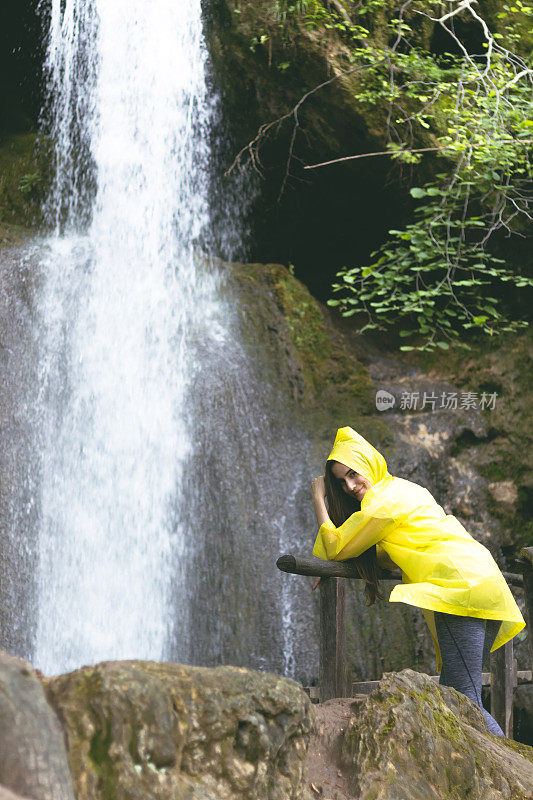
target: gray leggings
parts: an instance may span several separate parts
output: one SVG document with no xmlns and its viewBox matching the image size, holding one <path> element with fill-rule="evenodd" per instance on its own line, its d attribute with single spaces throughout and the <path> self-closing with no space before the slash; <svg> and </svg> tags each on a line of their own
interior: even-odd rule
<svg viewBox="0 0 533 800">
<path fill-rule="evenodd" d="M 442 667 L 439 684 L 451 687 L 464 694 L 477 704 L 483 712 L 490 732 L 497 735 L 504 735 L 502 729 L 488 711 L 483 707 L 481 698 L 482 670 L 502 621 L 460 616 L 441 612 L 434 612 L 435 625 L 442 659 Z"/>
</svg>

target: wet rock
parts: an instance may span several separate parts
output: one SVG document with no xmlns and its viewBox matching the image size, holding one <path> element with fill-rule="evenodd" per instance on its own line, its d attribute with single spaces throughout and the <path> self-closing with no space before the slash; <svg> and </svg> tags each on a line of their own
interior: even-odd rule
<svg viewBox="0 0 533 800">
<path fill-rule="evenodd" d="M 106 662 L 45 680 L 47 694 L 64 724 L 77 800 L 147 800 L 151 798 L 181 800 L 300 800 L 306 796 L 304 768 L 313 710 L 307 696 L 295 682 L 278 676 L 231 667 L 203 668 L 145 661 Z"/>
<path fill-rule="evenodd" d="M 0 800 L 8 800 L 11 791 L 38 800 L 74 800 L 72 785 L 61 727 L 52 709 L 47 702 L 43 688 L 35 670 L 22 659 L 13 657 L 5 653 L 0 653 L 0 785 Z"/>
</svg>

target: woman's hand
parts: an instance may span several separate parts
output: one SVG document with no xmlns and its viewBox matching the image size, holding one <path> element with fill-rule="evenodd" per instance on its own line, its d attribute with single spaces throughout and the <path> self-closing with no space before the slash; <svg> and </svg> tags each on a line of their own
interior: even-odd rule
<svg viewBox="0 0 533 800">
<path fill-rule="evenodd" d="M 325 490 L 325 481 L 324 476 L 320 476 L 315 478 L 312 482 L 311 487 L 311 492 L 314 497 L 319 497 L 323 499 L 325 498 L 326 491 Z"/>
<path fill-rule="evenodd" d="M 319 526 L 329 521 L 329 515 L 326 507 L 325 494 L 325 481 L 324 476 L 319 476 L 312 481 L 311 488 L 314 509 Z"/>
</svg>

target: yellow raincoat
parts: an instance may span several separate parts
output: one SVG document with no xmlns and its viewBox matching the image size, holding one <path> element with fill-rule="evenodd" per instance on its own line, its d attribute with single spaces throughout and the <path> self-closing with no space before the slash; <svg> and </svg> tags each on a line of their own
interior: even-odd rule
<svg viewBox="0 0 533 800">
<path fill-rule="evenodd" d="M 333 448 L 327 459 L 338 461 L 370 480 L 373 485 L 365 494 L 361 503 L 361 510 L 354 513 L 338 528 L 329 520 L 320 527 L 312 553 L 325 560 L 343 560 L 357 556 L 375 544 L 384 550 L 389 557 L 402 570 L 402 584 L 394 587 L 388 599 L 392 602 L 404 602 L 422 609 L 434 643 L 438 671 L 443 667 L 434 621 L 434 611 L 502 621 L 490 652 L 499 648 L 525 627 L 525 621 L 502 574 L 488 549 L 473 538 L 453 515 L 447 515 L 428 490 L 413 482 L 390 475 L 384 457 L 351 427 L 338 429 Z"/>
</svg>

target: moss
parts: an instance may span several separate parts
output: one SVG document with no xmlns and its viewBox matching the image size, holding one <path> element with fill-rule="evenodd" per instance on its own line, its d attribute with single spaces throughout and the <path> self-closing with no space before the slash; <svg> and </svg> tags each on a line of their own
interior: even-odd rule
<svg viewBox="0 0 533 800">
<path fill-rule="evenodd" d="M 379 688 L 373 691 L 370 696 L 373 702 L 375 702 L 385 708 L 396 706 L 400 703 L 402 699 L 402 695 L 398 692 L 384 692 Z"/>
<path fill-rule="evenodd" d="M 488 481 L 493 482 L 505 481 L 510 479 L 509 461 L 502 458 L 502 461 L 497 461 L 480 466 L 479 471 Z"/>
<path fill-rule="evenodd" d="M 502 737 L 495 737 L 499 743 L 503 744 L 507 747 L 533 763 L 533 747 L 523 743 L 506 738 L 502 740 Z"/>
<path fill-rule="evenodd" d="M 389 426 L 375 416 L 374 386 L 366 368 L 354 355 L 343 335 L 332 323 L 330 315 L 310 293 L 308 289 L 281 264 L 232 264 L 227 266 L 246 316 L 252 323 L 244 337 L 251 348 L 256 347 L 259 335 L 263 352 L 270 349 L 270 367 L 272 371 L 285 372 L 288 393 L 294 397 L 296 411 L 303 419 L 304 424 L 312 426 L 318 440 L 322 459 L 324 446 L 320 439 L 322 435 L 329 445 L 332 432 L 338 427 L 350 424 L 378 445 L 387 458 L 387 445 L 392 444 L 393 438 Z M 262 358 L 261 352 L 252 353 L 253 361 Z M 278 374 L 276 384 L 281 384 Z"/>
<path fill-rule="evenodd" d="M 272 269 L 271 280 L 278 306 L 287 323 L 291 342 L 303 377 L 305 402 L 314 406 L 313 418 L 319 408 L 332 412 L 347 419 L 355 420 L 374 411 L 373 398 L 374 387 L 366 369 L 356 358 L 350 355 L 348 349 L 328 324 L 321 306 L 302 283 L 289 273 L 284 267 L 277 266 Z"/>
<path fill-rule="evenodd" d="M 115 783 L 114 766 L 110 756 L 109 751 L 112 741 L 111 719 L 108 717 L 105 721 L 105 730 L 97 730 L 94 734 L 90 743 L 89 756 L 96 772 L 100 777 L 102 785 L 102 796 L 103 800 L 116 800 Z"/>
<path fill-rule="evenodd" d="M 29 232 L 26 226 L 3 222 L 0 219 L 0 249 L 4 247 L 19 246 L 28 237 Z"/>
<path fill-rule="evenodd" d="M 378 734 L 382 737 L 384 737 L 394 729 L 396 722 L 394 715 L 391 710 L 391 712 L 386 722 L 380 730 Z"/>
<path fill-rule="evenodd" d="M 28 133 L 8 136 L 0 140 L 0 222 L 15 225 L 31 226 L 39 222 L 41 216 L 40 205 L 48 180 L 47 157 L 38 151 L 36 134 Z"/>
<path fill-rule="evenodd" d="M 85 671 L 79 682 L 75 684 L 75 690 L 81 700 L 90 705 L 91 705 L 95 696 L 99 694 L 103 682 L 97 671 L 93 669 Z"/>
<path fill-rule="evenodd" d="M 313 298 L 303 284 L 292 277 L 288 271 L 277 269 L 273 276 L 273 281 L 278 301 L 287 323 L 295 350 L 300 359 L 308 380 L 315 389 L 320 389 L 320 379 L 329 344 L 319 303 Z"/>
<path fill-rule="evenodd" d="M 461 728 L 457 723 L 455 716 L 448 712 L 433 708 L 432 713 L 429 718 L 430 724 L 434 727 L 436 731 L 448 740 L 453 742 L 460 748 L 464 748 L 469 747 Z"/>
<path fill-rule="evenodd" d="M 141 763 L 139 759 L 137 744 L 139 728 L 132 723 L 132 725 L 128 745 L 128 750 L 132 759 L 133 763 Z"/>
</svg>

